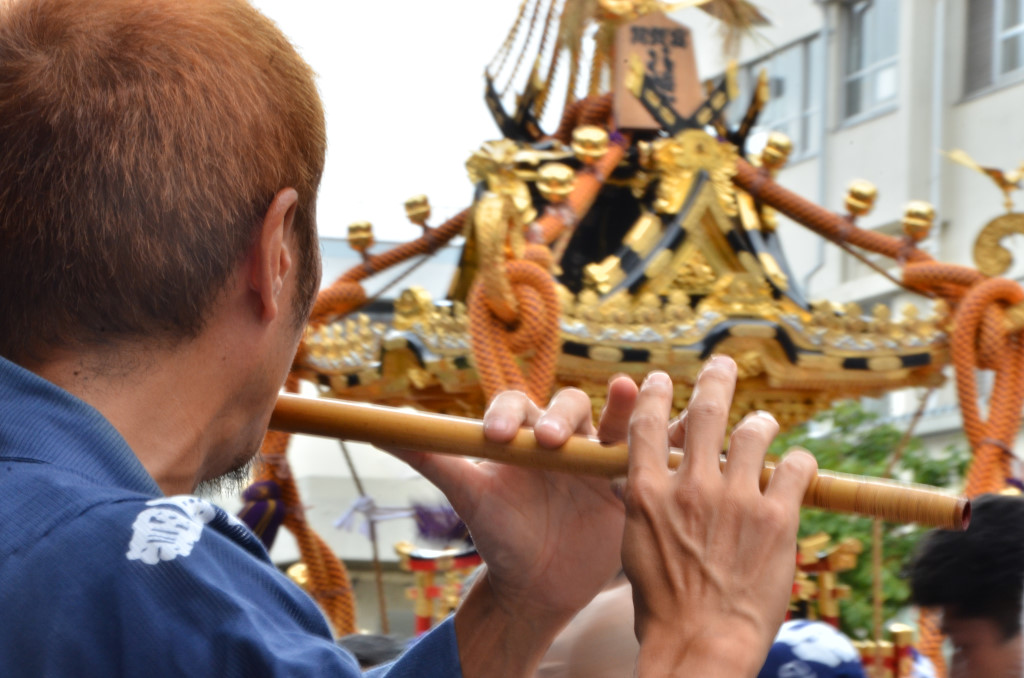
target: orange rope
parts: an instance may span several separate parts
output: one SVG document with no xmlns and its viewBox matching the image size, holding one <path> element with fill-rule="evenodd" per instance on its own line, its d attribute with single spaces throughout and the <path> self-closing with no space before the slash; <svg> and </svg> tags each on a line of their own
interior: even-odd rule
<svg viewBox="0 0 1024 678">
<path fill-rule="evenodd" d="M 314 532 L 307 522 L 303 506 L 286 457 L 289 434 L 268 431 L 261 448 L 263 463 L 255 480 L 274 480 L 281 489 L 281 498 L 287 512 L 283 523 L 295 536 L 302 560 L 307 566 L 309 574 L 308 591 L 329 620 L 337 636 L 355 633 L 355 602 L 348 573 L 342 562 L 334 555 L 327 543 Z M 415 256 L 432 253 L 462 232 L 468 210 L 464 210 L 437 228 L 426 230 L 420 238 L 369 258 L 360 265 L 352 268 L 319 293 L 311 314 L 310 325 L 322 324 L 352 312 L 366 302 L 367 296 L 359 281 Z M 293 372 L 286 383 L 286 391 L 297 392 L 298 375 Z"/>
<path fill-rule="evenodd" d="M 845 243 L 883 255 L 898 261 L 933 261 L 927 253 L 911 246 L 906 239 L 883 234 L 878 231 L 859 229 L 845 216 L 831 212 L 776 183 L 767 172 L 753 166 L 744 160 L 738 159 L 733 182 L 756 199 L 789 217 L 802 225 L 835 243 Z"/>
<path fill-rule="evenodd" d="M 625 147 L 619 144 L 611 143 L 607 152 L 589 171 L 584 171 L 577 174 L 572 191 L 566 201 L 573 219 L 578 222 L 591 208 L 604 184 L 605 179 L 615 168 L 625 154 Z M 576 224 L 568 224 L 565 213 L 561 210 L 547 210 L 543 216 L 536 221 L 543 242 L 549 244 L 555 241 L 567 227 L 574 227 Z"/>
<path fill-rule="evenodd" d="M 976 457 L 968 475 L 966 492 L 969 496 L 1001 490 L 1009 474 L 1009 447 L 1020 424 L 1021 407 L 1024 403 L 1024 386 L 1022 368 L 1024 364 L 1019 333 L 1011 334 L 1005 329 L 1004 314 L 1001 304 L 1016 304 L 1024 300 L 1024 290 L 1014 281 L 993 277 L 972 287 L 958 307 L 952 341 L 952 350 L 956 372 L 958 395 L 964 423 L 964 429 Z M 983 420 L 979 410 L 975 366 L 990 366 L 996 372 L 995 383 L 989 401 L 988 420 Z"/>
<path fill-rule="evenodd" d="M 463 210 L 439 227 L 427 230 L 421 237 L 382 253 L 371 256 L 363 263 L 354 267 L 342 275 L 331 285 L 320 292 L 314 305 L 309 322 L 313 326 L 323 324 L 352 312 L 366 301 L 366 294 L 359 282 L 364 279 L 416 256 L 432 253 L 449 242 L 454 237 L 462 233 L 469 210 Z"/>
<path fill-rule="evenodd" d="M 263 464 L 255 480 L 274 480 L 281 489 L 281 498 L 286 510 L 284 524 L 296 538 L 302 560 L 307 566 L 309 574 L 308 591 L 328 618 L 336 635 L 355 633 L 355 602 L 348 573 L 342 562 L 334 555 L 327 543 L 314 532 L 307 522 L 303 506 L 286 457 L 289 434 L 268 431 L 261 449 Z M 367 297 L 360 281 L 372 275 L 416 256 L 432 253 L 462 232 L 468 212 L 464 210 L 437 228 L 426 230 L 420 238 L 369 258 L 360 265 L 352 268 L 319 293 L 311 314 L 310 325 L 322 324 L 350 313 L 366 302 Z M 297 374 L 293 372 L 286 383 L 286 390 L 296 393 L 298 384 Z"/>
<path fill-rule="evenodd" d="M 580 125 L 595 125 L 604 126 L 609 125 L 612 107 L 612 94 L 588 97 L 573 102 L 565 108 L 558 130 L 551 136 L 566 145 L 571 143 L 573 131 Z"/>
<path fill-rule="evenodd" d="M 286 510 L 284 524 L 296 538 L 302 559 L 309 571 L 308 591 L 326 615 L 337 636 L 356 632 L 354 598 L 348 573 L 341 561 L 334 555 L 327 543 L 314 532 L 307 522 L 297 487 L 291 474 L 286 455 L 290 435 L 278 432 L 268 432 L 261 448 L 263 463 L 256 480 L 274 480 L 281 489 L 281 498 Z M 369 258 L 358 266 L 352 268 L 319 293 L 311 314 L 310 325 L 319 325 L 350 313 L 366 302 L 367 296 L 359 281 L 415 256 L 432 253 L 462 232 L 468 210 L 464 210 L 437 228 L 426 230 L 420 238 Z M 286 383 L 286 391 L 297 392 L 297 374 L 293 372 Z"/>
<path fill-rule="evenodd" d="M 287 509 L 283 524 L 292 532 L 298 544 L 302 561 L 306 564 L 309 574 L 308 592 L 325 614 L 337 636 L 346 635 L 356 632 L 355 615 L 355 600 L 346 568 L 329 547 L 312 529 L 307 521 L 295 481 L 290 471 L 286 456 L 289 435 L 278 432 L 268 432 L 261 448 L 263 463 L 257 476 L 256 481 L 273 480 L 280 488 L 282 501 Z M 286 383 L 286 391 L 297 392 L 298 379 L 292 374 Z"/>
<path fill-rule="evenodd" d="M 917 650 L 932 662 L 937 676 L 944 676 L 948 675 L 944 656 L 942 650 L 944 635 L 941 630 L 941 610 L 936 608 L 921 608 L 918 624 L 919 637 L 917 643 Z"/>
<path fill-rule="evenodd" d="M 518 304 L 518 320 L 510 325 L 502 321 L 490 304 L 483 281 L 475 281 L 470 291 L 468 306 L 473 355 L 484 392 L 488 399 L 503 390 L 513 389 L 525 392 L 536 403 L 541 404 L 546 401 L 554 384 L 556 363 L 560 339 L 558 331 L 560 308 L 553 278 L 548 271 L 532 261 L 519 260 L 507 262 L 507 275 Z M 529 367 L 528 375 L 524 375 L 516 356 L 522 356 Z"/>
<path fill-rule="evenodd" d="M 484 393 L 488 399 L 503 390 L 513 389 L 523 391 L 538 404 L 546 402 L 554 383 L 559 341 L 560 307 L 554 282 L 550 274 L 551 252 L 545 245 L 552 243 L 568 228 L 572 228 L 592 207 L 606 179 L 625 155 L 625 144 L 611 143 L 606 154 L 588 169 L 579 173 L 565 205 L 569 208 L 548 210 L 530 229 L 540 234 L 540 244 L 528 244 L 525 259 L 506 263 L 506 275 L 518 304 L 515 310 L 495 290 L 493 276 L 481 277 L 474 281 L 467 299 L 473 355 Z M 611 96 L 586 97 L 567 108 L 555 137 L 568 145 L 573 131 L 577 125 L 597 125 L 608 127 L 611 123 Z M 528 375 L 523 372 L 520 359 L 528 365 Z"/>
<path fill-rule="evenodd" d="M 973 450 L 973 460 L 968 471 L 965 492 L 970 497 L 1003 489 L 1010 474 L 1011 446 L 1020 425 L 1021 410 L 1024 405 L 1024 345 L 1019 332 L 1010 332 L 1005 322 L 1004 306 L 1020 303 L 1024 298 L 1024 290 L 1015 282 L 999 278 L 988 278 L 976 270 L 951 264 L 921 260 L 905 265 L 904 282 L 913 288 L 932 291 L 948 300 L 955 310 L 951 348 L 964 431 Z M 947 675 L 941 650 L 943 638 L 936 610 L 922 610 L 919 620 L 919 650 L 935 664 L 939 676 Z M 995 384 L 988 400 L 988 419 L 983 418 L 978 404 L 977 369 L 995 370 Z"/>
</svg>

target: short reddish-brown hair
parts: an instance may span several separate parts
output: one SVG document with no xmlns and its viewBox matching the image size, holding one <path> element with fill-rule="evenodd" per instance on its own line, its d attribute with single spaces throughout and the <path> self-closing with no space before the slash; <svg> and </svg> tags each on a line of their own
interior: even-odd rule
<svg viewBox="0 0 1024 678">
<path fill-rule="evenodd" d="M 243 0 L 0 0 L 0 339 L 0 354 L 16 361 L 41 358 L 49 349 L 100 346 L 131 338 L 178 342 L 200 333 L 215 300 L 251 243 L 276 191 L 293 186 L 300 195 L 296 217 L 301 293 L 310 304 L 320 278 L 314 207 L 325 155 L 325 123 L 313 73 L 276 26 Z"/>
</svg>

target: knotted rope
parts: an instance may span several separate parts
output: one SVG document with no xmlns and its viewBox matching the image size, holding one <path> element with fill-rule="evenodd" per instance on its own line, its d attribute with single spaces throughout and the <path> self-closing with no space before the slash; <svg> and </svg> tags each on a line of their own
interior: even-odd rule
<svg viewBox="0 0 1024 678">
<path fill-rule="evenodd" d="M 475 281 L 470 291 L 468 306 L 473 354 L 484 392 L 488 399 L 503 390 L 512 389 L 522 391 L 538 404 L 546 401 L 554 384 L 557 356 L 560 343 L 559 328 L 560 307 L 553 279 L 548 271 L 533 261 L 525 259 L 507 262 L 505 269 L 516 303 L 514 315 L 509 314 L 507 306 L 488 295 L 486 282 L 482 279 Z M 519 358 L 529 367 L 526 372 L 519 366 Z"/>
<path fill-rule="evenodd" d="M 255 481 L 273 481 L 280 489 L 281 499 L 286 508 L 283 524 L 294 536 L 298 544 L 302 561 L 307 565 L 309 575 L 308 592 L 325 614 L 337 636 L 347 635 L 356 632 L 354 596 L 347 570 L 325 541 L 316 534 L 307 521 L 295 481 L 289 469 L 286 454 L 289 434 L 272 431 L 266 435 L 261 450 L 263 462 Z M 298 379 L 294 374 L 289 376 L 286 387 L 289 392 L 298 392 Z"/>
</svg>

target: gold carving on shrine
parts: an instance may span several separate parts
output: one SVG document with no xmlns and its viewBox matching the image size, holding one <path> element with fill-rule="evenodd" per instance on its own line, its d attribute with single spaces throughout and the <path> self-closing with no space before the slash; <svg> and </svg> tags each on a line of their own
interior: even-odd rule
<svg viewBox="0 0 1024 678">
<path fill-rule="evenodd" d="M 758 253 L 759 262 L 769 280 L 779 289 L 783 291 L 788 290 L 789 286 L 788 278 L 779 266 L 772 254 L 765 252 Z"/>
<path fill-rule="evenodd" d="M 521 211 L 516 208 L 513 200 L 504 194 L 488 192 L 476 203 L 473 213 L 473 233 L 475 237 L 478 261 L 478 275 L 482 279 L 484 290 L 492 309 L 502 320 L 511 321 L 518 313 L 518 302 L 506 273 L 506 261 L 522 258 L 525 248 L 525 239 Z"/>
<path fill-rule="evenodd" d="M 996 218 L 989 222 L 982 230 L 974 242 L 973 257 L 976 266 L 983 273 L 990 276 L 997 276 L 1003 274 L 1009 269 L 1013 262 L 1012 254 L 1000 243 L 1005 237 L 1015 234 L 1024 234 L 1024 213 L 1010 213 Z"/>
<path fill-rule="evenodd" d="M 868 358 L 868 369 L 877 371 L 896 370 L 903 368 L 902 362 L 900 358 L 896 356 L 881 356 L 877 357 Z"/>
<path fill-rule="evenodd" d="M 666 250 L 662 250 L 654 255 L 647 264 L 644 269 L 644 274 L 649 278 L 654 278 L 658 276 L 667 269 L 673 258 L 673 252 Z"/>
<path fill-rule="evenodd" d="M 466 168 L 472 182 L 476 184 L 485 181 L 489 191 L 505 196 L 511 199 L 516 208 L 523 223 L 528 223 L 534 220 L 537 214 L 532 201 L 527 183 L 515 173 L 515 164 L 520 147 L 512 140 L 501 140 L 485 142 L 478 151 L 474 153 L 466 163 Z"/>
<path fill-rule="evenodd" d="M 748 273 L 730 273 L 723 276 L 715 283 L 711 293 L 700 304 L 698 310 L 709 310 L 729 316 L 768 317 L 775 315 L 775 309 L 767 283 L 762 279 Z"/>
<path fill-rule="evenodd" d="M 395 303 L 394 309 L 395 311 L 393 325 L 396 329 L 408 329 L 417 324 L 427 324 L 434 308 L 431 296 L 424 288 L 413 286 L 402 291 Z"/>
<path fill-rule="evenodd" d="M 709 292 L 715 281 L 715 275 L 706 258 L 701 251 L 695 251 L 688 256 L 674 278 L 674 285 L 678 288 L 693 293 L 704 293 Z"/>
<path fill-rule="evenodd" d="M 774 130 L 768 136 L 765 147 L 762 152 L 756 159 L 772 178 L 784 167 L 788 160 L 792 150 L 792 140 L 785 134 Z M 762 205 L 760 209 L 760 217 L 759 222 L 762 228 L 769 232 L 773 232 L 777 229 L 778 221 L 776 210 L 766 205 Z M 767 101 L 767 80 L 763 78 L 766 74 L 763 70 L 761 74 L 765 86 L 757 88 L 758 96 L 764 96 Z M 753 209 L 753 199 L 747 194 L 739 196 L 742 211 L 744 199 Z"/>
<path fill-rule="evenodd" d="M 652 155 L 652 165 L 661 177 L 654 209 L 663 213 L 674 213 L 680 210 L 697 172 L 704 170 L 709 175 L 720 204 L 728 216 L 737 216 L 737 210 L 734 188 L 731 181 L 738 156 L 734 145 L 724 142 L 719 142 L 702 130 L 688 129 L 673 137 L 653 142 Z"/>
<path fill-rule="evenodd" d="M 660 219 L 654 213 L 644 212 L 623 239 L 623 244 L 629 247 L 639 254 L 645 255 L 651 251 L 660 237 L 662 224 Z"/>
<path fill-rule="evenodd" d="M 892 327 L 891 312 L 888 306 L 883 304 L 876 304 L 872 309 L 872 317 L 869 323 L 869 328 L 872 333 L 883 335 L 888 335 Z"/>
<path fill-rule="evenodd" d="M 622 350 L 614 347 L 602 346 L 592 346 L 589 351 L 589 357 L 594 360 L 600 362 L 616 363 L 621 362 L 623 358 L 623 354 Z"/>
<path fill-rule="evenodd" d="M 743 379 L 748 379 L 756 377 L 764 373 L 765 368 L 762 356 L 758 351 L 751 350 L 738 353 L 735 357 L 735 361 L 737 366 L 737 377 Z"/>
<path fill-rule="evenodd" d="M 617 257 L 610 256 L 601 262 L 587 265 L 584 270 L 584 283 L 587 287 L 595 290 L 600 294 L 605 294 L 625 278 Z"/>
</svg>

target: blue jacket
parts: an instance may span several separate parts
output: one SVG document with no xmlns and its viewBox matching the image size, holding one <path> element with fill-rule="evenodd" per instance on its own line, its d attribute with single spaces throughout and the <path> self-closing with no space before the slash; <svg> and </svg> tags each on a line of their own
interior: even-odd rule
<svg viewBox="0 0 1024 678">
<path fill-rule="evenodd" d="M 333 642 L 327 622 L 310 598 L 274 567 L 260 541 L 232 515 L 196 496 L 165 497 L 117 431 L 98 411 L 63 390 L 0 357 L 0 674 L 3 678 L 57 676 L 123 676 L 153 678 L 164 676 L 359 676 L 356 660 Z M 450 619 L 422 639 L 393 665 L 371 671 L 372 676 L 432 678 L 461 676 L 453 627 Z"/>
</svg>

